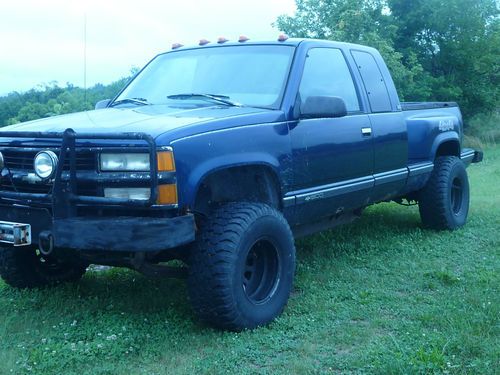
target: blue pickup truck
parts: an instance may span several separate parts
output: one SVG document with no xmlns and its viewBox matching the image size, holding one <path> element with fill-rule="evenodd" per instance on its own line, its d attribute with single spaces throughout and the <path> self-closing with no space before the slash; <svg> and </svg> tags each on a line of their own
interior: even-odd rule
<svg viewBox="0 0 500 375">
<path fill-rule="evenodd" d="M 463 122 L 456 102 L 401 103 L 390 74 L 380 54 L 373 48 L 329 41 L 281 38 L 270 42 L 253 42 L 245 38 L 232 42 L 222 39 L 189 47 L 175 44 L 172 50 L 154 57 L 114 99 L 97 102 L 96 110 L 33 121 L 3 128 L 0 132 L 0 274 L 7 284 L 20 288 L 40 287 L 80 279 L 90 264 L 128 267 L 153 277 L 187 277 L 189 295 L 194 309 L 202 320 L 222 329 L 239 330 L 265 325 L 281 313 L 290 295 L 295 269 L 295 238 L 352 221 L 369 205 L 386 201 L 418 203 L 423 226 L 436 230 L 452 230 L 465 225 L 469 206 L 469 186 L 465 167 L 482 159 L 482 152 L 462 147 Z"/>
</svg>

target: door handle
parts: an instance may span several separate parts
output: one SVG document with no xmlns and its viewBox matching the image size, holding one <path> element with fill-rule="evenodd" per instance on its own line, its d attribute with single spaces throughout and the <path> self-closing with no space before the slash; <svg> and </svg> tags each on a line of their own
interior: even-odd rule
<svg viewBox="0 0 500 375">
<path fill-rule="evenodd" d="M 365 127 L 361 129 L 362 135 L 365 136 L 371 136 L 372 132 L 372 128 L 368 127 Z"/>
</svg>

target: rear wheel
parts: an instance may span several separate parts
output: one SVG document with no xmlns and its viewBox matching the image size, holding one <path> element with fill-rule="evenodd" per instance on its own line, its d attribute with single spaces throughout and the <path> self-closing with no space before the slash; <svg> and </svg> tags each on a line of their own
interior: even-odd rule
<svg viewBox="0 0 500 375">
<path fill-rule="evenodd" d="M 0 249 L 0 275 L 5 282 L 10 285 L 17 288 L 34 288 L 58 284 L 64 282 L 74 282 L 80 280 L 86 271 L 87 264 L 77 261 L 73 262 L 63 261 L 57 259 L 51 256 L 45 256 L 40 253 L 38 249 L 31 247 L 4 247 Z"/>
<path fill-rule="evenodd" d="M 426 185 L 419 194 L 419 209 L 422 221 L 425 226 L 433 229 L 442 230 L 447 229 L 451 230 L 456 229 L 464 225 L 467 219 L 469 207 L 469 186 L 467 174 L 464 164 L 458 157 L 452 156 L 445 156 L 436 158 L 434 169 L 430 178 Z"/>
<path fill-rule="evenodd" d="M 292 285 L 295 268 L 295 250 L 293 237 L 287 222 L 278 211 L 264 204 L 254 203 L 229 203 L 216 210 L 201 225 L 199 236 L 190 256 L 190 272 L 188 282 L 190 298 L 194 308 L 201 319 L 210 324 L 220 328 L 238 331 L 244 329 L 251 329 L 268 323 L 281 313 L 289 297 Z"/>
</svg>

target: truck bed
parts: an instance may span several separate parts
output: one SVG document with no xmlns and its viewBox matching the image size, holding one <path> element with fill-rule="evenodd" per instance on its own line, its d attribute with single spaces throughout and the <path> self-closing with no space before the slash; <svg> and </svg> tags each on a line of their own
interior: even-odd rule
<svg viewBox="0 0 500 375">
<path fill-rule="evenodd" d="M 408 164 L 419 163 L 425 161 L 433 162 L 437 146 L 445 140 L 458 142 L 457 147 L 460 140 L 459 135 L 462 131 L 461 118 L 461 114 L 457 103 L 453 102 L 419 102 L 417 103 L 402 103 L 404 113 L 404 117 L 407 125 L 408 143 Z"/>
</svg>

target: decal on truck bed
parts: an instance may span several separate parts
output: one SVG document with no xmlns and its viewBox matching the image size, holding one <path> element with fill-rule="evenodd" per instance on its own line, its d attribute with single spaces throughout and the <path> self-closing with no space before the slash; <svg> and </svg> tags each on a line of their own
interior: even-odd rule
<svg viewBox="0 0 500 375">
<path fill-rule="evenodd" d="M 453 130 L 454 128 L 454 126 L 453 119 L 447 119 L 445 120 L 440 120 L 438 126 L 439 130 L 443 132 Z"/>
</svg>

